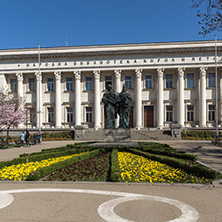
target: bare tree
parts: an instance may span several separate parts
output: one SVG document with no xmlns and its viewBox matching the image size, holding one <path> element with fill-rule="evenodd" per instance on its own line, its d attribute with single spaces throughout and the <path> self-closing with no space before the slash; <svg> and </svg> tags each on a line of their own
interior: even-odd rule
<svg viewBox="0 0 222 222">
<path fill-rule="evenodd" d="M 222 31 L 222 0 L 192 0 L 192 4 L 191 8 L 200 8 L 202 5 L 204 8 L 204 12 L 201 12 L 201 10 L 198 10 L 197 15 L 200 19 L 199 23 L 202 27 L 202 31 L 199 32 L 199 34 L 205 35 L 214 31 Z M 204 3 L 206 4 L 204 7 Z"/>
</svg>

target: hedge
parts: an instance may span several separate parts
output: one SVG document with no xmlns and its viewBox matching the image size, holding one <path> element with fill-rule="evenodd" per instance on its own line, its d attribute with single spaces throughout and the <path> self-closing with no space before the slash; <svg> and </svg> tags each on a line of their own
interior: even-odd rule
<svg viewBox="0 0 222 222">
<path fill-rule="evenodd" d="M 118 149 L 114 149 L 112 150 L 111 159 L 111 181 L 114 182 L 118 182 L 122 181 L 121 176 L 121 171 L 119 166 L 118 157 Z"/>
<path fill-rule="evenodd" d="M 159 149 L 153 149 L 152 147 L 140 146 L 142 147 L 138 147 L 138 149 L 146 152 L 165 156 L 173 157 L 181 159 L 191 160 L 192 161 L 196 161 L 197 159 L 197 157 L 196 156 L 192 154 L 188 154 L 182 151 L 175 151 L 177 152 L 173 151 L 173 152 L 169 150 L 165 149 L 167 150 Z"/>
<path fill-rule="evenodd" d="M 181 135 L 182 139 L 198 139 L 207 140 L 211 140 L 215 138 L 215 130 L 206 130 L 208 131 L 200 130 L 182 130 Z M 222 136 L 222 132 L 219 132 L 219 136 L 221 137 Z"/>
</svg>

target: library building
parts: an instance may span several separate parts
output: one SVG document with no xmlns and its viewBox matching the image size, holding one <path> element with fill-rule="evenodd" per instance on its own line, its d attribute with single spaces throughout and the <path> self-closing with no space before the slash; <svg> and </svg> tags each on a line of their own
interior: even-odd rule
<svg viewBox="0 0 222 222">
<path fill-rule="evenodd" d="M 103 129 L 105 125 L 104 105 L 102 102 L 102 98 L 108 84 L 112 85 L 112 90 L 119 93 L 125 84 L 133 100 L 130 113 L 129 126 L 135 130 L 146 129 L 160 129 L 169 128 L 171 124 L 179 124 L 185 128 L 215 128 L 217 113 L 219 128 L 221 123 L 222 109 L 222 84 L 221 61 L 222 41 L 218 40 L 217 45 L 217 62 L 215 60 L 215 41 L 201 41 L 154 43 L 86 46 L 42 48 L 10 49 L 0 50 L 0 87 L 8 90 L 9 94 L 16 94 L 24 98 L 27 111 L 27 123 L 24 123 L 23 128 L 33 129 L 37 128 L 48 129 L 74 129 L 78 127 L 96 130 Z M 115 125 L 118 127 L 118 120 Z"/>
</svg>

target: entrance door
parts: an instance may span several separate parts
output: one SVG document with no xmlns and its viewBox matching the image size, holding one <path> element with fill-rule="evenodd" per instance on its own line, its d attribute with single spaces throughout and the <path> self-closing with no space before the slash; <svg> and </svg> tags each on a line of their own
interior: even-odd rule
<svg viewBox="0 0 222 222">
<path fill-rule="evenodd" d="M 150 127 L 154 127 L 154 107 L 152 106 L 144 106 L 144 127 L 146 128 Z"/>
</svg>

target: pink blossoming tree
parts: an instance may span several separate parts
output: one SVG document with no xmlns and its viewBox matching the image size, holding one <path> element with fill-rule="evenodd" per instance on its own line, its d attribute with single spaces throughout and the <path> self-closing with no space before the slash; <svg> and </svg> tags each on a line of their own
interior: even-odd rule
<svg viewBox="0 0 222 222">
<path fill-rule="evenodd" d="M 25 122 L 26 120 L 26 110 L 23 108 L 24 104 L 24 99 L 20 98 L 22 97 L 14 96 L 8 96 L 8 95 L 1 92 L 0 93 L 0 128 L 2 129 L 6 129 L 7 131 L 7 138 L 6 140 L 8 144 L 9 134 L 9 129 L 12 127 L 16 127 L 20 124 Z"/>
</svg>

